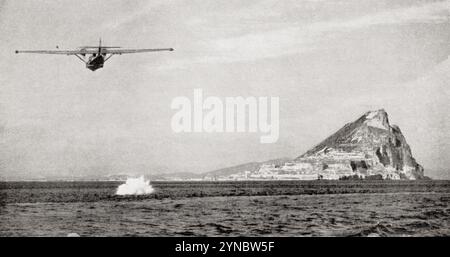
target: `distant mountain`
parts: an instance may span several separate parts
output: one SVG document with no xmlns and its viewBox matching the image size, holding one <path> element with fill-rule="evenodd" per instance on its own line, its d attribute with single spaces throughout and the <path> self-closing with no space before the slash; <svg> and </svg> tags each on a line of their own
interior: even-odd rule
<svg viewBox="0 0 450 257">
<path fill-rule="evenodd" d="M 307 180 L 316 179 L 359 179 L 363 178 L 370 179 L 425 179 L 423 168 L 413 157 L 409 146 L 399 127 L 389 123 L 388 115 L 384 109 L 367 112 L 356 120 L 348 124 L 302 155 L 292 160 L 286 158 L 273 160 L 265 162 L 253 162 L 201 174 L 204 179 L 293 179 Z"/>
<path fill-rule="evenodd" d="M 416 179 L 420 179 L 424 178 L 424 171 L 422 166 L 418 164 L 413 157 L 409 146 L 399 127 L 395 125 L 390 125 L 388 115 L 384 109 L 367 112 L 354 122 L 349 123 L 304 154 L 295 159 L 295 163 L 308 164 L 313 168 L 326 175 L 330 173 L 339 176 L 350 175 L 354 174 L 363 175 L 380 175 L 387 178 Z"/>
</svg>

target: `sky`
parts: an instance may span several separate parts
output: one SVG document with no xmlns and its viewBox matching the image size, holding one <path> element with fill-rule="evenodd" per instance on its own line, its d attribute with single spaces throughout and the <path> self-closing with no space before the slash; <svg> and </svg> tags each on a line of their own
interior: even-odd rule
<svg viewBox="0 0 450 257">
<path fill-rule="evenodd" d="M 0 141 L 0 179 L 45 179 L 115 174 L 135 175 L 174 172 L 203 172 L 249 162 L 299 156 L 347 123 L 355 120 L 367 111 L 384 108 L 388 112 L 390 122 L 400 127 L 417 161 L 424 166 L 426 175 L 435 178 L 450 178 L 450 137 L 449 94 L 450 64 L 450 1 L 386 0 L 283 0 L 149 1 L 91 0 L 0 0 Z M 175 112 L 170 106 L 173 99 L 179 96 L 192 97 L 195 88 L 202 89 L 205 96 L 279 97 L 280 113 L 280 135 L 277 143 L 261 144 L 257 133 L 175 133 L 171 128 L 171 120 Z M 85 45 L 96 45 L 101 37 L 105 45 L 117 45 L 129 48 L 175 48 L 175 52 L 167 52 L 114 56 L 99 71 L 91 72 L 76 57 L 49 55 L 16 55 L 13 50 L 70 49 Z"/>
</svg>

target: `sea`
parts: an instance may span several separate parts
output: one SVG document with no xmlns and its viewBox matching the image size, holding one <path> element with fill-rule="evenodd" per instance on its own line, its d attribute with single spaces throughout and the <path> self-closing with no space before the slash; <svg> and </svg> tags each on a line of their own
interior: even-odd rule
<svg viewBox="0 0 450 257">
<path fill-rule="evenodd" d="M 117 188 L 125 182 L 93 182 L 0 182 L 0 236 L 55 237 L 78 236 L 84 237 L 135 236 L 283 236 L 355 237 L 398 236 L 450 236 L 450 181 L 274 181 L 184 182 L 151 182 L 152 194 L 117 195 Z"/>
</svg>

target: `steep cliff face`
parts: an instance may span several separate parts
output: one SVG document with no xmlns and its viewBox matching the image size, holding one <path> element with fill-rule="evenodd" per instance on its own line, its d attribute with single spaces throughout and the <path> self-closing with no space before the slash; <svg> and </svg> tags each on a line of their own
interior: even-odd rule
<svg viewBox="0 0 450 257">
<path fill-rule="evenodd" d="M 387 179 L 420 179 L 424 178 L 422 166 L 418 164 L 412 155 L 411 150 L 398 126 L 390 125 L 387 113 L 383 110 L 371 111 L 366 113 L 354 122 L 347 124 L 342 128 L 319 144 L 304 154 L 295 159 L 296 166 L 300 167 L 305 164 L 310 165 L 311 172 L 319 172 L 320 175 L 325 178 L 335 179 L 344 176 L 358 175 L 364 177 L 378 174 Z"/>
</svg>

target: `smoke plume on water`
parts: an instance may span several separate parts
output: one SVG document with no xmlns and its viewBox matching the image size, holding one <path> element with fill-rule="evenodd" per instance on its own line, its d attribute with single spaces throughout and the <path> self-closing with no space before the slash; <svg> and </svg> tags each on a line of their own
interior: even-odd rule
<svg viewBox="0 0 450 257">
<path fill-rule="evenodd" d="M 145 180 L 143 176 L 142 176 L 138 178 L 128 178 L 124 184 L 120 185 L 117 189 L 116 195 L 141 195 L 150 194 L 154 192 L 153 188 L 150 184 L 150 180 Z"/>
</svg>

